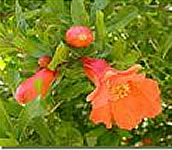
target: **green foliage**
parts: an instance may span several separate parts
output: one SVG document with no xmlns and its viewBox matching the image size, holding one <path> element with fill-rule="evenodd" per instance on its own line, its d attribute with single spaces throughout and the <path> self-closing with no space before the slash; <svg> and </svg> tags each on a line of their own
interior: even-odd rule
<svg viewBox="0 0 172 150">
<path fill-rule="evenodd" d="M 83 138 L 81 134 L 77 129 L 78 128 L 74 128 L 70 122 L 62 122 L 62 126 L 61 124 L 58 129 L 56 131 L 56 136 L 57 146 L 71 146 L 69 147 L 73 146 L 78 147 L 83 146 Z"/>
<path fill-rule="evenodd" d="M 7 147 L 11 146 L 14 147 L 19 145 L 17 141 L 16 140 L 11 138 L 12 139 L 8 138 L 0 138 L 0 145 L 3 147 Z"/>
<path fill-rule="evenodd" d="M 172 34 L 171 30 L 172 26 L 172 21 L 171 0 L 138 0 L 134 1 L 124 0 L 46 0 L 39 1 L 31 0 L 18 0 L 12 1 L 4 0 L 0 0 L 0 146 L 47 146 L 56 147 L 65 146 L 72 147 L 119 146 L 145 146 L 142 140 L 146 138 L 153 140 L 150 146 L 172 146 L 172 134 L 171 130 L 172 114 L 171 110 L 172 108 L 172 67 L 171 63 L 172 57 Z M 140 125 L 131 131 L 127 131 L 120 129 L 115 126 L 111 129 L 106 129 L 103 124 L 96 125 L 91 122 L 89 118 L 91 107 L 90 103 L 86 102 L 86 96 L 95 88 L 85 76 L 80 59 L 82 55 L 106 59 L 112 66 L 119 70 L 126 69 L 134 64 L 138 63 L 142 65 L 144 74 L 158 81 L 161 91 L 163 111 L 159 116 L 154 119 L 145 119 Z M 14 98 L 16 88 L 22 81 L 31 76 L 39 69 L 37 64 L 38 58 L 43 54 L 47 54 L 54 57 L 48 67 L 53 70 L 60 70 L 60 75 L 58 75 L 58 80 L 54 82 L 46 97 L 42 98 L 39 95 L 35 100 L 24 106 L 20 106 Z M 86 25 L 92 30 L 95 38 L 93 43 L 88 48 L 78 49 L 68 46 L 65 42 L 64 38 L 66 32 L 72 25 Z M 40 91 L 41 83 L 38 79 L 35 84 L 38 91 Z"/>
<path fill-rule="evenodd" d="M 0 118 L 1 122 L 0 131 L 0 136 L 2 137 L 6 137 L 10 132 L 12 135 L 13 132 L 13 128 L 12 124 L 10 120 L 10 118 L 4 107 L 2 100 L 0 100 Z"/>
<path fill-rule="evenodd" d="M 68 51 L 67 47 L 64 47 L 66 46 L 62 43 L 60 43 L 56 49 L 56 51 L 51 62 L 50 63 L 48 67 L 50 70 L 54 70 L 55 69 L 57 65 L 61 64 L 67 60 L 68 56 Z"/>
<path fill-rule="evenodd" d="M 73 23 L 78 25 L 79 24 L 84 25 L 88 25 L 89 23 L 89 17 L 85 9 L 84 4 L 84 0 L 72 0 L 71 5 L 71 15 Z"/>
<path fill-rule="evenodd" d="M 110 15 L 110 20 L 107 21 L 107 28 L 108 26 L 107 30 L 110 31 L 120 30 L 121 29 L 128 25 L 131 21 L 137 17 L 138 13 L 138 8 L 133 6 L 129 6 L 125 7 L 121 10 L 120 10 L 118 14 L 114 14 L 113 16 L 113 13 L 111 17 Z"/>
<path fill-rule="evenodd" d="M 103 12 L 99 11 L 97 11 L 96 14 L 96 34 L 97 32 L 96 39 L 96 49 L 101 50 L 99 51 L 103 51 L 105 46 L 105 31 L 106 33 L 104 21 L 104 16 Z"/>
</svg>

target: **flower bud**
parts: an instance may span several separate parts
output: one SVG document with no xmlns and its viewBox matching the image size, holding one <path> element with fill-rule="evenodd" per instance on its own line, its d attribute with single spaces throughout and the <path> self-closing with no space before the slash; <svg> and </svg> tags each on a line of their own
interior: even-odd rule
<svg viewBox="0 0 172 150">
<path fill-rule="evenodd" d="M 38 64 L 40 68 L 47 68 L 48 64 L 50 63 L 52 59 L 51 56 L 47 55 L 43 55 L 41 56 L 40 56 L 38 60 Z"/>
<path fill-rule="evenodd" d="M 84 47 L 88 47 L 91 43 L 93 40 L 93 35 L 90 29 L 86 27 L 82 26 L 74 26 L 70 28 L 66 33 L 66 37 L 65 39 L 68 44 L 74 47 L 80 48 Z"/>
<path fill-rule="evenodd" d="M 25 104 L 35 99 L 40 94 L 42 95 L 40 96 L 45 96 L 53 81 L 55 77 L 55 71 L 47 70 L 48 69 L 43 69 L 39 71 L 31 77 L 27 79 L 19 85 L 19 86 L 16 91 L 15 97 L 19 104 Z M 40 92 L 39 94 L 39 89 L 36 88 L 36 82 L 37 80 L 41 80 L 41 83 Z"/>
</svg>

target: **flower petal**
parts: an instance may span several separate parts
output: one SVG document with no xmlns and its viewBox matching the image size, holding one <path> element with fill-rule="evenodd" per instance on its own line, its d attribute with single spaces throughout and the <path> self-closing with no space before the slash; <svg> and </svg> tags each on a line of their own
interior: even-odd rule
<svg viewBox="0 0 172 150">
<path fill-rule="evenodd" d="M 111 116 L 110 108 L 109 104 L 107 104 L 103 106 L 98 108 L 93 108 L 91 112 L 90 119 L 96 124 L 100 123 L 104 123 L 105 124 L 107 128 L 111 128 L 112 127 Z"/>
<path fill-rule="evenodd" d="M 93 58 L 91 58 L 85 57 L 87 58 L 82 58 L 83 63 L 84 67 L 84 70 L 89 79 L 96 83 L 97 83 L 99 79 L 103 76 L 106 69 L 110 68 L 110 67 L 105 60 Z"/>
<path fill-rule="evenodd" d="M 146 108 L 144 110 L 145 117 L 150 117 L 152 118 L 159 114 L 162 110 L 161 105 L 160 94 L 160 90 L 159 90 L 157 82 L 153 80 L 149 79 L 146 79 L 141 82 L 142 83 L 136 84 L 137 91 L 138 93 L 136 94 L 140 95 L 145 98 L 145 100 L 141 105 Z"/>
<path fill-rule="evenodd" d="M 137 98 L 136 98 L 131 95 L 127 97 L 119 100 L 111 104 L 111 109 L 113 116 L 114 121 L 116 121 L 116 123 L 120 128 L 124 128 L 125 129 L 130 130 L 134 128 L 140 123 L 143 118 L 143 116 L 142 112 L 140 108 L 141 107 L 139 103 L 136 101 L 138 101 Z"/>
<path fill-rule="evenodd" d="M 99 76 L 95 74 L 94 70 L 93 70 L 90 68 L 86 66 L 84 67 L 84 71 L 87 77 L 96 85 L 98 85 L 100 81 L 99 82 L 100 78 Z"/>
<path fill-rule="evenodd" d="M 87 101 L 91 101 L 91 102 L 94 107 L 94 108 L 98 108 L 103 106 L 104 105 L 108 104 L 109 103 L 108 99 L 109 101 L 109 96 L 106 88 L 104 87 L 106 86 L 101 85 L 97 87 L 91 94 L 87 96 Z"/>
<path fill-rule="evenodd" d="M 161 105 L 159 95 L 159 91 L 157 85 L 153 80 L 148 79 L 144 79 L 142 78 L 138 83 L 138 80 L 135 81 L 135 78 L 133 78 L 133 81 L 129 82 L 130 84 L 130 91 L 131 89 L 129 96 L 128 96 L 124 98 L 120 99 L 112 104 L 112 107 L 111 107 L 114 119 L 119 127 L 130 130 L 135 127 L 136 127 L 137 123 L 138 125 L 144 117 L 152 118 L 159 114 L 161 111 Z M 145 86 L 147 90 L 143 90 L 145 89 Z"/>
</svg>

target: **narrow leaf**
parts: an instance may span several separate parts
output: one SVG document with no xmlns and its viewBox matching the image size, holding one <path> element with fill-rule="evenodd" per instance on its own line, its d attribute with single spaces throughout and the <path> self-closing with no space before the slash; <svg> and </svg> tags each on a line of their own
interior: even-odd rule
<svg viewBox="0 0 172 150">
<path fill-rule="evenodd" d="M 47 3 L 49 7 L 52 11 L 52 13 L 53 13 L 57 16 L 63 14 L 64 10 L 64 0 L 47 0 Z"/>
<path fill-rule="evenodd" d="M 95 2 L 93 4 L 92 9 L 95 10 L 102 10 L 103 9 L 108 5 L 109 1 L 110 0 L 95 0 Z"/>
<path fill-rule="evenodd" d="M 65 45 L 61 42 L 56 49 L 56 51 L 51 62 L 50 63 L 48 67 L 50 70 L 54 70 L 57 66 L 58 65 L 66 61 L 66 60 L 68 56 L 68 50 L 66 46 L 65 48 Z"/>
<path fill-rule="evenodd" d="M 89 17 L 85 8 L 84 4 L 84 0 L 72 0 L 71 7 L 71 12 L 72 20 L 74 24 L 87 25 L 89 24 Z"/>
<path fill-rule="evenodd" d="M 104 50 L 105 36 L 105 30 L 104 17 L 104 13 L 101 11 L 97 11 L 96 14 L 96 32 L 97 30 L 96 34 L 97 32 L 96 37 L 96 41 L 97 39 L 96 45 L 96 49 L 100 50 L 100 51 Z"/>
<path fill-rule="evenodd" d="M 162 58 L 164 59 L 172 46 L 172 41 L 171 43 L 172 39 L 172 33 L 168 34 L 163 40 L 164 41 L 166 41 L 162 43 L 161 50 L 163 53 Z"/>
<path fill-rule="evenodd" d="M 126 26 L 134 19 L 138 16 L 138 10 L 137 8 L 133 6 L 128 6 L 130 7 L 127 7 L 122 10 L 116 15 L 111 18 L 109 22 L 108 20 L 106 25 L 107 27 L 108 32 L 109 31 L 113 31 L 118 30 L 125 27 Z"/>
<path fill-rule="evenodd" d="M 127 44 L 125 40 L 122 40 L 120 37 L 120 39 L 116 41 L 113 43 L 113 48 L 112 46 L 111 50 L 109 54 L 109 55 L 108 59 L 109 58 L 112 60 L 119 61 L 123 61 L 126 51 L 127 45 L 125 44 Z"/>
<path fill-rule="evenodd" d="M 45 114 L 45 110 L 41 107 L 40 102 L 40 97 L 38 97 L 38 98 L 26 105 L 21 112 L 19 116 L 16 128 L 16 133 L 17 139 L 21 140 L 20 141 L 22 140 L 24 136 L 25 130 L 29 124 L 30 124 L 32 119 L 34 118 L 43 116 Z"/>
<path fill-rule="evenodd" d="M 55 139 L 54 135 L 50 129 L 49 128 L 47 124 L 43 118 L 41 117 L 37 117 L 33 119 L 32 122 L 32 126 L 35 130 L 40 136 L 43 142 L 44 143 L 48 143 L 52 144 L 55 143 Z"/>
<path fill-rule="evenodd" d="M 5 147 L 9 147 L 14 146 L 12 147 L 17 146 L 20 144 L 14 139 L 10 138 L 9 138 L 0 138 L 0 146 Z"/>
<path fill-rule="evenodd" d="M 69 123 L 62 123 L 64 124 L 60 126 L 60 127 L 56 132 L 57 146 L 83 146 L 83 138 L 80 132 Z"/>
<path fill-rule="evenodd" d="M 37 79 L 34 83 L 35 87 L 39 94 L 41 94 L 41 90 L 42 88 L 43 82 L 41 78 Z"/>
<path fill-rule="evenodd" d="M 16 19 L 17 27 L 23 30 L 24 31 L 26 31 L 27 27 L 28 29 L 28 24 L 26 22 L 25 17 L 22 11 L 22 9 L 18 1 L 19 0 L 16 0 L 15 13 Z"/>
<path fill-rule="evenodd" d="M 7 133 L 8 132 L 14 133 L 13 132 L 13 126 L 10 120 L 9 116 L 4 107 L 2 100 L 0 98 L 0 122 L 1 120 L 0 127 L 0 131 L 1 129 L 0 134 L 1 137 L 1 134 L 5 136 Z"/>
<path fill-rule="evenodd" d="M 107 129 L 100 127 L 97 128 L 92 130 L 87 133 L 86 133 L 85 137 L 86 135 L 86 141 L 89 147 L 90 146 L 96 146 L 98 143 L 98 138 L 107 131 L 105 130 Z"/>
<path fill-rule="evenodd" d="M 91 22 L 94 23 L 95 21 L 96 15 L 96 11 L 102 10 L 108 5 L 109 1 L 110 0 L 95 0 L 91 8 Z"/>
</svg>

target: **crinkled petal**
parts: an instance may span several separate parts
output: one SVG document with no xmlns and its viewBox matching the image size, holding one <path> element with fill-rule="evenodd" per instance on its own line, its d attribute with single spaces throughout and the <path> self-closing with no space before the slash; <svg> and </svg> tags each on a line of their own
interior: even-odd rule
<svg viewBox="0 0 172 150">
<path fill-rule="evenodd" d="M 101 106 L 103 107 L 93 108 L 91 112 L 90 119 L 96 124 L 100 123 L 104 123 L 105 124 L 107 128 L 111 128 L 112 127 L 111 116 L 110 108 L 109 104 L 105 104 L 107 105 Z"/>
<path fill-rule="evenodd" d="M 161 104 L 159 94 L 159 90 L 155 81 L 149 79 L 145 79 L 142 81 L 138 82 L 134 82 L 134 81 L 130 83 L 131 90 L 128 96 L 120 99 L 111 104 L 112 108 L 111 106 L 114 121 L 116 121 L 116 124 L 121 128 L 123 128 L 129 130 L 133 129 L 138 124 L 139 124 L 144 117 L 152 118 L 159 114 L 161 111 Z M 143 90 L 145 89 L 146 86 L 147 88 L 147 90 Z"/>
<path fill-rule="evenodd" d="M 126 75 L 124 76 L 129 75 L 130 75 L 134 73 L 136 73 L 143 67 L 139 64 L 136 64 L 132 66 L 127 70 L 125 71 L 120 71 L 116 70 L 116 74 L 117 72 L 120 76 L 120 73 L 122 75 Z"/>
<path fill-rule="evenodd" d="M 107 90 L 104 85 L 101 85 L 97 87 L 91 94 L 87 96 L 87 101 L 91 101 L 91 102 L 94 107 L 95 108 L 102 107 L 104 105 L 108 104 L 109 100 L 108 102 L 109 96 Z"/>
<path fill-rule="evenodd" d="M 153 80 L 149 79 L 146 79 L 141 82 L 138 82 L 140 83 L 135 85 L 137 86 L 136 89 L 137 95 L 139 95 L 145 98 L 145 101 L 142 101 L 141 105 L 145 108 L 144 111 L 145 117 L 149 117 L 152 118 L 159 114 L 162 110 L 161 103 L 160 94 L 160 90 L 159 90 L 157 82 Z"/>
<path fill-rule="evenodd" d="M 125 129 L 130 130 L 134 128 L 140 123 L 143 118 L 144 117 L 142 113 L 142 109 L 140 109 L 140 104 L 139 104 L 137 99 L 131 95 L 127 97 L 119 100 L 111 104 L 111 111 L 113 115 L 113 118 L 117 125 L 121 128 Z"/>
</svg>

